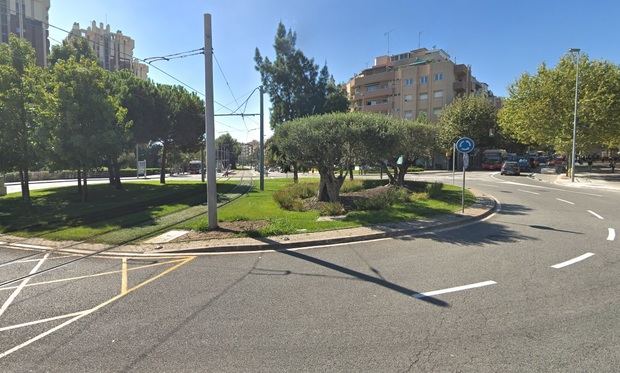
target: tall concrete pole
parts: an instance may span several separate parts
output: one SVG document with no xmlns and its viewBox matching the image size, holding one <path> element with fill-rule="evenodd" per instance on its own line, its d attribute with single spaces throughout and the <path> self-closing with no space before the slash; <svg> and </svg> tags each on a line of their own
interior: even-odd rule
<svg viewBox="0 0 620 373">
<path fill-rule="evenodd" d="M 264 151 L 265 153 L 264 144 L 264 101 L 263 103 L 264 90 L 263 86 L 260 86 L 260 91 L 259 89 L 260 97 L 260 138 L 259 142 L 260 146 L 259 157 L 260 181 L 260 190 L 264 192 L 264 173 L 265 175 L 264 168 Z"/>
<path fill-rule="evenodd" d="M 571 168 L 571 182 L 574 182 L 575 176 L 576 150 L 576 134 L 577 120 L 578 98 L 579 76 L 580 49 L 574 48 L 569 51 L 572 53 L 576 53 L 576 73 L 575 90 L 574 113 L 573 133 L 572 144 L 572 152 L 570 170 Z"/>
<path fill-rule="evenodd" d="M 23 15 L 24 5 L 23 0 L 21 0 L 17 2 L 17 6 L 19 7 L 18 11 L 19 17 L 19 35 L 22 40 L 24 37 L 24 13 Z"/>
<path fill-rule="evenodd" d="M 207 193 L 208 223 L 209 229 L 215 229 L 218 227 L 217 214 L 217 195 L 216 172 L 216 158 L 214 120 L 214 102 L 213 79 L 213 59 L 211 24 L 211 14 L 204 14 L 204 35 L 205 75 L 205 119 L 207 178 Z"/>
</svg>

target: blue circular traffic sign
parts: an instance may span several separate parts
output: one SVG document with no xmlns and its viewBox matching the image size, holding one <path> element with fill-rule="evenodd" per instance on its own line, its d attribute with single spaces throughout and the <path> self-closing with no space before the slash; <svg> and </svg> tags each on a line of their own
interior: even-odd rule
<svg viewBox="0 0 620 373">
<path fill-rule="evenodd" d="M 474 149 L 475 145 L 474 141 L 470 138 L 466 137 L 463 137 L 458 140 L 457 139 L 456 146 L 457 150 L 462 153 L 468 153 L 472 151 Z"/>
</svg>

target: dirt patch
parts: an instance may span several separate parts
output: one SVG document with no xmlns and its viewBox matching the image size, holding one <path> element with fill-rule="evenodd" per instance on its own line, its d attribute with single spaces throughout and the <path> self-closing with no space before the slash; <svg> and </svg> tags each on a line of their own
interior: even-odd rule
<svg viewBox="0 0 620 373">
<path fill-rule="evenodd" d="M 270 222 L 263 220 L 257 221 L 244 221 L 224 222 L 220 222 L 217 230 L 215 230 L 204 232 L 191 231 L 186 235 L 178 239 L 172 242 L 204 240 L 235 238 L 242 233 L 248 231 L 257 231 L 267 226 Z"/>
</svg>

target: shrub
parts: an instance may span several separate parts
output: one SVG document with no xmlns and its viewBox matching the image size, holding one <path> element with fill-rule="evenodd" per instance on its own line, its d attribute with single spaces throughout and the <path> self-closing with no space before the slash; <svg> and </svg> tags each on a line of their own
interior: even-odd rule
<svg viewBox="0 0 620 373">
<path fill-rule="evenodd" d="M 342 215 L 346 212 L 343 207 L 342 204 L 338 203 L 325 203 L 321 205 L 320 211 L 320 215 L 323 216 L 335 216 Z"/>
<path fill-rule="evenodd" d="M 406 201 L 409 197 L 409 192 L 404 188 L 390 186 L 384 191 L 373 196 L 369 198 L 360 200 L 355 203 L 357 209 L 364 210 L 380 210 L 390 206 L 398 202 Z"/>
<path fill-rule="evenodd" d="M 413 192 L 409 197 L 409 201 L 414 202 L 421 200 L 428 200 L 429 198 L 429 196 L 427 192 Z"/>
<path fill-rule="evenodd" d="M 429 198 L 433 198 L 433 199 L 438 197 L 442 194 L 443 184 L 439 182 L 434 182 L 432 183 L 427 185 L 426 188 L 426 194 L 427 192 Z"/>
<path fill-rule="evenodd" d="M 283 209 L 295 211 L 302 211 L 304 210 L 302 198 L 303 199 L 309 198 L 315 196 L 318 187 L 316 183 L 300 183 L 296 184 L 292 184 L 281 189 L 273 193 L 273 198 Z"/>
<path fill-rule="evenodd" d="M 341 193 L 345 193 L 356 192 L 365 189 L 364 184 L 362 180 L 346 180 L 343 184 L 340 191 Z"/>
</svg>

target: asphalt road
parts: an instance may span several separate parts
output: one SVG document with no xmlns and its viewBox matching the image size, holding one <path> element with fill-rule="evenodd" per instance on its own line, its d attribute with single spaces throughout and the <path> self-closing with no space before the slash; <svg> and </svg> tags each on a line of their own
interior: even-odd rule
<svg viewBox="0 0 620 373">
<path fill-rule="evenodd" d="M 562 371 L 615 372 L 620 365 L 620 239 L 612 236 L 620 229 L 619 192 L 569 188 L 522 178 L 471 172 L 467 185 L 496 197 L 501 203 L 501 211 L 487 220 L 456 229 L 409 237 L 294 251 L 152 259 L 88 258 L 32 278 L 25 285 L 22 281 L 0 286 L 0 371 L 427 371 Z M 0 250 L 0 283 L 76 258 L 4 248 Z M 424 177 L 451 182 L 449 173 L 435 173 Z"/>
</svg>

